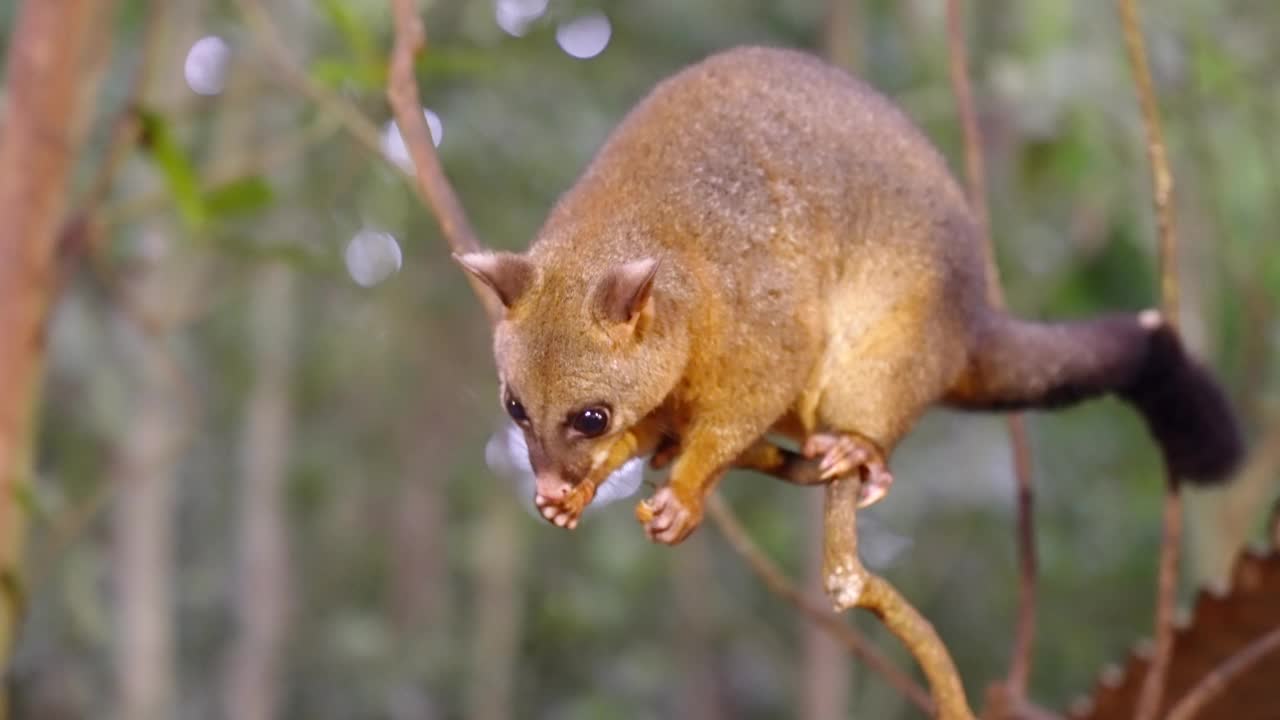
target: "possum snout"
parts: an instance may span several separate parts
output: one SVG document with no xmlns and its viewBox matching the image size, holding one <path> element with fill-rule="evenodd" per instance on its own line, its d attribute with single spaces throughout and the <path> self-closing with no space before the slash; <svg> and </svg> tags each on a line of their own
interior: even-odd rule
<svg viewBox="0 0 1280 720">
<path fill-rule="evenodd" d="M 558 472 L 552 471 L 542 471 L 537 474 L 535 480 L 535 492 L 540 496 L 553 499 L 557 499 L 567 494 L 576 483 L 571 482 Z"/>
</svg>

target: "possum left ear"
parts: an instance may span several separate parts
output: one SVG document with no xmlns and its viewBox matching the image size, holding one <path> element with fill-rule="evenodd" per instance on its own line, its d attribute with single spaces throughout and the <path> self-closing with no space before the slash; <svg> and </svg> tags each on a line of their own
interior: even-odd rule
<svg viewBox="0 0 1280 720">
<path fill-rule="evenodd" d="M 468 272 L 483 282 L 491 291 L 495 293 L 505 308 L 510 309 L 531 286 L 535 275 L 534 267 L 528 259 L 518 254 L 504 252 L 494 253 L 482 253 L 454 254 L 454 259 Z"/>
</svg>

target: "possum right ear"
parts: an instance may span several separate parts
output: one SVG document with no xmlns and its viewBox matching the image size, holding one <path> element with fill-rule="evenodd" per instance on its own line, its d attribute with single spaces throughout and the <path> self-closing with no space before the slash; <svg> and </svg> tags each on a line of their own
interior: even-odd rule
<svg viewBox="0 0 1280 720">
<path fill-rule="evenodd" d="M 534 267 L 528 259 L 521 255 L 506 252 L 492 253 L 481 253 L 453 254 L 454 259 L 468 272 L 480 280 L 493 291 L 506 308 L 510 309 L 531 286 L 535 275 Z"/>
</svg>

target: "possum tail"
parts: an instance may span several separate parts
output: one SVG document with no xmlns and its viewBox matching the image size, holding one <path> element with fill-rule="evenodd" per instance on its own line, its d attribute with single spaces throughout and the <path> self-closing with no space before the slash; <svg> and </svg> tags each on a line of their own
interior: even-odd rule
<svg viewBox="0 0 1280 720">
<path fill-rule="evenodd" d="M 1226 395 L 1205 368 L 1188 355 L 1178 335 L 1155 311 L 1103 317 L 1084 321 L 1042 324 L 1023 321 L 993 311 L 976 335 L 966 370 L 944 401 L 956 408 L 978 410 L 1054 409 L 1110 392 L 1134 406 L 1145 420 L 1174 477 L 1204 484 L 1223 481 L 1237 468 L 1244 451 L 1239 426 Z"/>
</svg>

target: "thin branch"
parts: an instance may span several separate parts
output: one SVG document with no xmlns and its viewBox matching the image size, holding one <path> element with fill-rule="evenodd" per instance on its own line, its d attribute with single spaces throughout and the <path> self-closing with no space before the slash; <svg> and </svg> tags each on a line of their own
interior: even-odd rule
<svg viewBox="0 0 1280 720">
<path fill-rule="evenodd" d="M 163 32 L 165 14 L 168 4 L 165 0 L 151 0 L 147 6 L 141 49 L 128 95 L 118 111 L 111 133 L 111 140 L 81 209 L 82 214 L 95 215 L 110 193 L 122 165 L 136 145 L 141 135 L 141 124 L 138 112 L 142 104 L 142 99 L 150 84 Z"/>
<path fill-rule="evenodd" d="M 1181 546 L 1183 531 L 1183 500 L 1178 484 L 1170 476 L 1163 507 L 1161 545 L 1157 580 L 1154 647 L 1148 671 L 1144 679 L 1134 720 L 1156 720 L 1164 696 L 1167 673 L 1172 660 L 1175 631 L 1177 586 L 1180 572 Z"/>
<path fill-rule="evenodd" d="M 1003 707 L 1015 709 L 1025 701 L 1031 665 L 1036 625 L 1037 589 L 1037 554 L 1034 519 L 1034 497 L 1031 454 L 1024 418 L 1019 412 L 1006 418 L 1016 489 L 1016 532 L 1019 563 L 1019 587 L 1018 614 L 1009 670 L 1004 687 Z M 1005 302 L 991 234 L 982 139 L 977 119 L 968 71 L 968 54 L 965 33 L 962 0 L 946 0 L 950 80 L 963 130 L 968 197 L 980 235 L 987 271 L 989 301 L 995 308 L 1004 308 Z"/>
<path fill-rule="evenodd" d="M 927 678 L 940 720 L 972 720 L 974 716 L 968 704 L 961 681 L 945 646 L 930 623 L 886 580 L 868 571 L 859 559 L 856 524 L 857 502 L 862 478 L 850 477 L 835 480 L 826 485 L 824 524 L 824 571 L 827 591 L 839 612 L 855 606 L 872 612 L 894 633 L 913 655 Z"/>
<path fill-rule="evenodd" d="M 419 190 L 433 211 L 442 232 L 454 252 L 459 254 L 479 251 L 482 247 L 451 185 L 447 179 L 435 150 L 424 115 L 414 72 L 414 59 L 425 48 L 426 34 L 413 0 L 393 0 L 395 19 L 395 43 L 390 63 L 390 74 L 387 95 L 400 131 L 415 167 Z M 501 317 L 502 309 L 496 297 L 482 288 L 479 280 L 467 273 L 468 279 L 493 323 Z"/>
<path fill-rule="evenodd" d="M 1159 241 L 1159 265 L 1161 306 L 1166 322 L 1176 325 L 1178 319 L 1179 296 L 1177 261 L 1176 221 L 1173 201 L 1174 181 L 1169 167 L 1156 96 L 1143 35 L 1137 0 L 1118 0 L 1128 59 L 1133 75 L 1144 126 L 1153 192 L 1153 201 Z"/>
<path fill-rule="evenodd" d="M 1172 709 L 1167 716 L 1167 720 L 1192 720 L 1207 706 L 1229 687 L 1231 683 L 1273 653 L 1280 652 L 1280 628 L 1275 628 L 1257 639 L 1230 657 L 1201 679 Z"/>
<path fill-rule="evenodd" d="M 1117 0 L 1127 52 L 1143 120 L 1153 191 L 1153 199 L 1159 239 L 1159 264 L 1162 313 L 1166 322 L 1176 328 L 1178 321 L 1179 297 L 1176 244 L 1176 227 L 1173 203 L 1173 179 L 1168 164 L 1156 97 L 1140 22 L 1137 0 Z M 1155 720 L 1164 695 L 1166 678 L 1173 651 L 1175 611 L 1181 551 L 1183 519 L 1182 498 L 1178 479 L 1169 473 L 1163 513 L 1163 525 L 1156 607 L 1155 646 L 1149 670 L 1144 680 L 1135 717 L 1139 720 Z"/>
<path fill-rule="evenodd" d="M 707 502 L 707 515 L 715 523 L 730 545 L 744 560 L 771 592 L 794 607 L 808 620 L 821 628 L 846 647 L 848 651 L 880 675 L 924 713 L 932 716 L 935 712 L 934 704 L 926 690 L 886 658 L 858 631 L 844 622 L 839 616 L 814 602 L 795 586 L 767 555 L 757 546 L 719 495 L 712 495 Z"/>
</svg>

